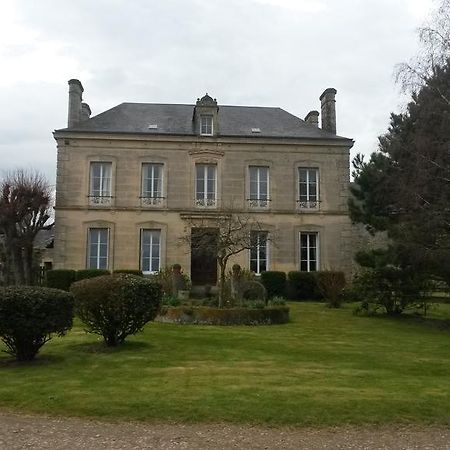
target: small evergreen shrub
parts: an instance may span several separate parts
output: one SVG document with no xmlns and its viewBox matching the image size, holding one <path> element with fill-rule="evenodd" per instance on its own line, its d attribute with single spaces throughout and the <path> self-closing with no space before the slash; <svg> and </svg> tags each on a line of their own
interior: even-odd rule
<svg viewBox="0 0 450 450">
<path fill-rule="evenodd" d="M 76 273 L 76 281 L 93 278 L 99 276 L 110 275 L 110 271 L 105 269 L 84 269 L 82 270 L 78 270 Z"/>
<path fill-rule="evenodd" d="M 74 283 L 71 288 L 75 298 L 75 312 L 85 324 L 88 331 L 103 336 L 106 346 L 116 346 L 124 342 L 125 338 L 142 330 L 145 324 L 154 319 L 158 312 L 163 294 L 160 285 L 142 277 L 126 274 L 115 274 L 87 279 Z"/>
<path fill-rule="evenodd" d="M 343 292 L 346 285 L 346 282 L 344 273 L 339 271 L 322 271 L 317 273 L 317 281 L 318 287 L 320 291 L 330 307 L 336 308 L 340 307 L 343 299 Z"/>
<path fill-rule="evenodd" d="M 285 272 L 277 271 L 267 271 L 261 273 L 261 282 L 266 289 L 268 298 L 280 296 L 284 296 L 286 292 L 286 276 Z"/>
<path fill-rule="evenodd" d="M 76 270 L 54 269 L 56 270 L 50 270 L 46 272 L 46 286 L 50 288 L 61 289 L 69 292 L 71 284 L 76 280 Z"/>
<path fill-rule="evenodd" d="M 267 297 L 266 289 L 263 284 L 257 281 L 247 281 L 243 283 L 242 292 L 242 298 L 245 300 L 256 300 L 260 301 L 264 303 Z"/>
<path fill-rule="evenodd" d="M 63 335 L 72 328 L 73 314 L 73 295 L 62 290 L 43 287 L 19 286 L 0 289 L 0 337 L 6 347 L 6 353 L 12 355 L 19 361 L 32 361 L 43 345 L 51 339 L 52 334 Z"/>
<path fill-rule="evenodd" d="M 165 266 L 167 267 L 162 268 L 155 274 L 151 278 L 162 286 L 163 293 L 168 296 L 173 295 L 173 280 L 172 276 L 173 272 L 173 266 Z M 191 286 L 191 282 L 189 278 L 186 274 L 182 273 L 183 281 L 184 283 L 183 290 L 190 290 Z M 173 265 L 176 266 L 180 266 L 177 264 Z"/>
<path fill-rule="evenodd" d="M 118 273 L 129 274 L 143 277 L 143 273 L 141 270 L 131 269 L 115 269 L 117 270 L 113 270 L 113 274 L 120 274 Z"/>
<path fill-rule="evenodd" d="M 318 288 L 317 281 L 317 272 L 312 272 L 292 271 L 288 273 L 288 288 L 287 290 L 288 298 L 294 300 L 318 300 L 322 298 L 321 294 Z"/>
</svg>

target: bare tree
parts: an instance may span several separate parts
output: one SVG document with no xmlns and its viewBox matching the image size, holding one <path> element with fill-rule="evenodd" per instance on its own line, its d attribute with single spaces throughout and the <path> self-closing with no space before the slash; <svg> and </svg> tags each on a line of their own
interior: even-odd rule
<svg viewBox="0 0 450 450">
<path fill-rule="evenodd" d="M 187 219 L 186 230 L 185 235 L 181 237 L 181 240 L 190 244 L 192 251 L 197 251 L 209 253 L 215 256 L 219 269 L 219 307 L 223 307 L 225 303 L 225 285 L 227 266 L 230 258 L 244 251 L 252 248 L 253 243 L 251 237 L 251 232 L 261 230 L 260 223 L 250 215 L 246 215 L 230 209 L 220 212 L 207 214 L 203 214 L 198 217 L 191 217 Z"/>
<path fill-rule="evenodd" d="M 396 81 L 400 83 L 405 92 L 416 92 L 427 83 L 428 80 L 435 76 L 438 69 L 448 65 L 450 58 L 450 0 L 440 0 L 440 3 L 431 15 L 429 20 L 425 24 L 417 30 L 420 44 L 420 51 L 408 62 L 399 64 L 396 69 Z M 444 92 L 440 91 L 438 93 L 442 99 L 448 104 L 450 104 L 450 99 Z"/>
<path fill-rule="evenodd" d="M 6 175 L 0 183 L 0 232 L 3 236 L 3 243 L 7 261 L 11 265 L 14 284 L 33 284 L 34 279 L 33 266 L 33 258 L 34 254 L 33 247 L 34 239 L 39 231 L 47 228 L 47 223 L 50 219 L 51 193 L 50 185 L 44 176 L 37 172 L 30 172 L 20 169 Z"/>
</svg>

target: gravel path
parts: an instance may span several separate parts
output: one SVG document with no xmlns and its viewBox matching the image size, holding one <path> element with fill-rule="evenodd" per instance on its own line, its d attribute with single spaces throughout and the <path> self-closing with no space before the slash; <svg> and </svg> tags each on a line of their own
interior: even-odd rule
<svg viewBox="0 0 450 450">
<path fill-rule="evenodd" d="M 310 450 L 343 449 L 421 449 L 450 449 L 450 427 L 424 427 L 402 426 L 376 427 L 341 427 L 321 429 L 303 428 L 273 428 L 219 424 L 201 424 L 195 425 L 169 424 L 110 423 L 71 418 L 53 418 L 40 416 L 22 415 L 0 412 L 0 449 L 123 449 L 243 449 L 306 449 Z"/>
</svg>

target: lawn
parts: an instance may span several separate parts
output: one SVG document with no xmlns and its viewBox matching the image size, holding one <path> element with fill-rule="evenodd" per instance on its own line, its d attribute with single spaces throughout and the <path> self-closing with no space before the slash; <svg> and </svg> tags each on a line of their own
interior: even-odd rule
<svg viewBox="0 0 450 450">
<path fill-rule="evenodd" d="M 223 421 L 271 424 L 326 425 L 353 423 L 390 423 L 410 422 L 450 424 L 450 329 L 438 327 L 443 318 L 450 318 L 450 304 L 432 312 L 435 320 L 431 323 L 407 319 L 353 317 L 351 304 L 339 310 L 331 310 L 318 303 L 291 303 L 291 323 L 286 325 L 251 327 L 182 326 L 151 323 L 142 333 L 130 338 L 122 348 L 111 350 L 103 349 L 96 336 L 85 334 L 79 323 L 65 338 L 55 338 L 44 347 L 36 362 L 26 365 L 17 365 L 5 354 L 0 355 L 0 408 L 52 414 L 86 416 L 102 418 L 165 421 Z"/>
</svg>

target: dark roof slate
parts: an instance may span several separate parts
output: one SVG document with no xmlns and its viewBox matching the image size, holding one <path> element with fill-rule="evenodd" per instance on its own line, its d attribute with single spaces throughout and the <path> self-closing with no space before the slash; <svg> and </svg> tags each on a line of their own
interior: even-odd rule
<svg viewBox="0 0 450 450">
<path fill-rule="evenodd" d="M 56 131 L 72 131 L 152 134 L 159 135 L 196 135 L 193 124 L 194 105 L 176 104 L 127 103 L 122 103 L 72 128 L 67 128 Z M 253 137 L 296 138 L 325 139 L 347 139 L 322 130 L 279 108 L 271 107 L 219 106 L 218 118 L 219 122 L 219 135 L 225 137 Z M 260 128 L 260 133 L 252 133 L 252 128 Z M 157 129 L 149 129 L 149 125 L 157 125 Z"/>
</svg>

